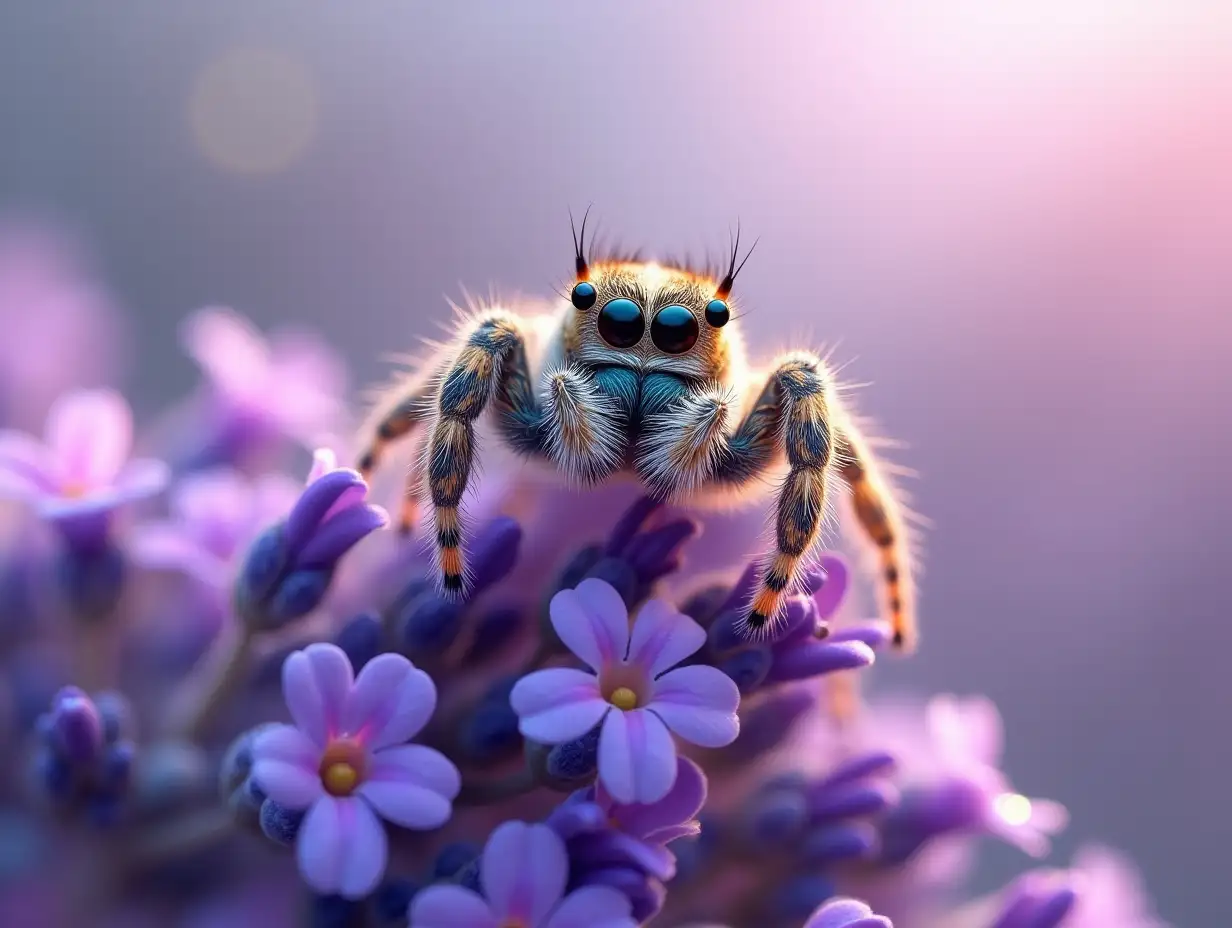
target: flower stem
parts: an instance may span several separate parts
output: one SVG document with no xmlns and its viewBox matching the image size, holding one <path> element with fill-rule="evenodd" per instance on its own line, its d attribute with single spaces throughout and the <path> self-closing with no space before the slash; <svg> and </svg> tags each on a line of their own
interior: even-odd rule
<svg viewBox="0 0 1232 928">
<path fill-rule="evenodd" d="M 186 740 L 199 741 L 208 731 L 219 712 L 238 687 L 247 677 L 255 635 L 245 624 L 221 637 L 202 665 L 200 671 L 192 676 L 173 705 L 169 727 L 172 733 Z"/>
<path fill-rule="evenodd" d="M 522 795 L 531 791 L 538 785 L 534 774 L 529 767 L 524 767 L 518 771 L 499 779 L 480 782 L 463 782 L 461 791 L 456 801 L 457 805 L 478 806 L 487 805 Z"/>
<path fill-rule="evenodd" d="M 219 806 L 196 811 L 179 817 L 165 825 L 137 835 L 123 854 L 123 866 L 130 871 L 155 863 L 168 861 L 224 839 L 233 833 L 235 824 L 233 815 L 226 808 Z"/>
</svg>

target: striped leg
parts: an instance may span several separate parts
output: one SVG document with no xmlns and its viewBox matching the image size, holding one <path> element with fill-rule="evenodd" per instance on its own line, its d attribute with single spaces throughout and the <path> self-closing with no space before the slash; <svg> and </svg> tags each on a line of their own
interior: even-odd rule
<svg viewBox="0 0 1232 928">
<path fill-rule="evenodd" d="M 790 469 L 778 493 L 776 509 L 776 547 L 768 561 L 749 608 L 747 624 L 756 633 L 775 618 L 798 577 L 803 560 L 819 536 L 825 513 L 832 446 L 830 422 L 832 400 L 828 373 L 820 357 L 800 352 L 784 359 L 771 374 L 756 403 L 732 437 L 713 478 L 732 485 L 742 485 L 762 475 L 773 462 L 781 440 Z"/>
<path fill-rule="evenodd" d="M 910 651 L 915 645 L 917 630 L 913 599 L 914 589 L 906 528 L 900 505 L 891 488 L 878 469 L 876 457 L 855 425 L 845 419 L 836 435 L 836 464 L 841 475 L 849 487 L 857 522 L 879 553 L 886 613 L 891 625 L 895 647 Z"/>
<path fill-rule="evenodd" d="M 516 435 L 522 434 L 524 441 L 532 444 L 540 430 L 538 412 L 527 371 L 524 339 L 517 316 L 496 310 L 480 318 L 444 376 L 438 397 L 438 410 L 427 448 L 427 482 L 434 513 L 435 537 L 441 581 L 445 591 L 459 596 L 464 590 L 463 532 L 458 508 L 467 487 L 475 455 L 475 421 L 491 401 L 502 414 L 502 427 L 517 447 Z"/>
<path fill-rule="evenodd" d="M 391 403 L 377 408 L 375 421 L 365 428 L 370 435 L 369 443 L 357 462 L 357 469 L 366 481 L 370 482 L 372 475 L 379 465 L 384 452 L 390 444 L 411 434 L 431 414 L 433 390 L 437 380 L 437 372 L 431 370 L 428 375 L 421 374 L 407 383 L 399 385 Z M 406 533 L 414 523 L 418 511 L 417 488 L 417 473 L 413 468 L 408 475 L 399 514 L 399 528 Z"/>
</svg>

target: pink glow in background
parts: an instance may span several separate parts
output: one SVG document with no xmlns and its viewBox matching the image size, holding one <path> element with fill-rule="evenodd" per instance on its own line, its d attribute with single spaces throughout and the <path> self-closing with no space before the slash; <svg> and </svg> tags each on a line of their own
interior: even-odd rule
<svg viewBox="0 0 1232 928">
<path fill-rule="evenodd" d="M 140 364 L 127 382 L 139 410 L 188 387 L 195 373 L 174 344 L 179 318 L 200 305 L 232 305 L 266 325 L 294 322 L 320 327 L 348 358 L 361 384 L 385 376 L 378 357 L 436 331 L 461 288 L 548 293 L 571 269 L 567 208 L 593 207 L 603 229 L 653 252 L 721 248 L 734 221 L 763 240 L 741 279 L 755 351 L 836 340 L 863 407 L 911 447 L 900 459 L 924 475 L 912 485 L 918 508 L 932 520 L 922 598 L 926 642 L 918 658 L 881 667 L 881 684 L 990 694 L 1005 711 L 1014 781 L 1070 805 L 1075 820 L 1059 854 L 1094 836 L 1126 848 L 1142 864 L 1163 914 L 1181 926 L 1211 925 L 1232 908 L 1226 864 L 1232 833 L 1227 789 L 1231 635 L 1225 562 L 1232 529 L 1232 372 L 1232 6 L 1176 0 L 1030 0 L 879 3 L 486 3 L 252 4 L 231 0 L 207 4 L 13 5 L 0 15 L 0 216 L 37 211 L 68 222 L 86 239 L 129 314 Z M 1020 862 L 998 854 L 986 875 L 1003 876 Z"/>
</svg>

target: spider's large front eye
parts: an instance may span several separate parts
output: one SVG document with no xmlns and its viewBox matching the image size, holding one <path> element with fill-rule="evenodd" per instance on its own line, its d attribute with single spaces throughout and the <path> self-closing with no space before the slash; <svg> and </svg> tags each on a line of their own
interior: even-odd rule
<svg viewBox="0 0 1232 928">
<path fill-rule="evenodd" d="M 645 323 L 641 308 L 635 301 L 625 298 L 617 298 L 606 303 L 600 312 L 597 325 L 599 333 L 608 344 L 616 348 L 625 349 L 635 346 L 642 338 L 645 328 Z"/>
<path fill-rule="evenodd" d="M 696 343 L 699 332 L 699 326 L 693 314 L 686 307 L 679 305 L 670 305 L 663 308 L 656 314 L 651 327 L 651 335 L 654 345 L 660 350 L 669 354 L 681 354 L 686 352 Z"/>
<path fill-rule="evenodd" d="M 573 288 L 571 294 L 571 301 L 575 308 L 579 310 L 587 310 L 593 307 L 597 298 L 597 291 L 593 284 L 584 281 L 576 284 Z"/>
</svg>

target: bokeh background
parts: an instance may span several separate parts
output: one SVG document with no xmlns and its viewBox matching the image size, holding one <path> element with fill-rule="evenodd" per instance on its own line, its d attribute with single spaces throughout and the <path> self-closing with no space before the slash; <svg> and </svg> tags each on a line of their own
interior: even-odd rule
<svg viewBox="0 0 1232 928">
<path fill-rule="evenodd" d="M 435 333 L 462 290 L 549 293 L 571 270 L 567 212 L 591 204 L 603 230 L 652 251 L 720 249 L 736 220 L 762 240 L 741 281 L 755 351 L 835 341 L 864 408 L 907 445 L 917 507 L 931 519 L 922 602 L 927 638 L 917 659 L 883 664 L 879 685 L 992 695 L 1008 724 L 1008 768 L 1023 791 L 1065 801 L 1075 818 L 1057 856 L 1094 837 L 1127 849 L 1143 867 L 1162 914 L 1184 928 L 1222 925 L 1232 907 L 1228 657 L 1227 552 L 1232 520 L 1232 368 L 1232 6 L 1197 0 L 947 0 L 891 3 L 401 2 L 11 3 L 0 9 L 0 220 L 74 236 L 79 280 L 84 293 L 125 322 L 126 350 L 87 317 L 23 310 L 21 282 L 4 293 L 0 343 L 38 323 L 43 352 L 0 352 L 3 368 L 54 384 L 57 358 L 72 357 L 76 380 L 117 382 L 146 413 L 187 390 L 197 374 L 176 341 L 180 317 L 203 304 L 231 305 L 266 326 L 292 322 L 320 329 L 348 362 L 358 387 L 386 375 L 381 356 Z M 32 389 L 9 413 L 38 421 L 46 399 Z M 988 862 L 988 886 L 1020 865 L 1008 852 Z"/>
</svg>

